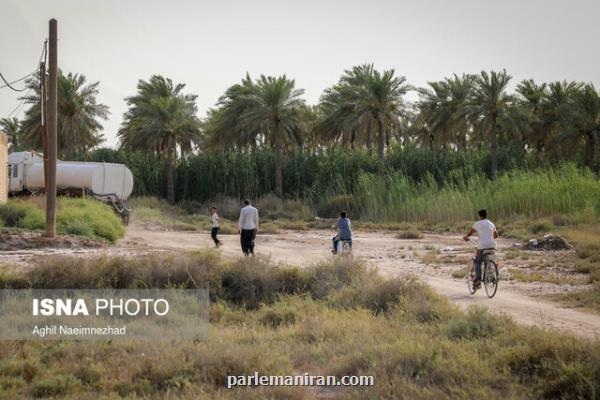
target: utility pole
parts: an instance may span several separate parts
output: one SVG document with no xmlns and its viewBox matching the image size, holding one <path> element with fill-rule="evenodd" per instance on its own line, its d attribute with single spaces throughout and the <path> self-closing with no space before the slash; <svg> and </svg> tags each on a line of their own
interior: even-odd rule
<svg viewBox="0 0 600 400">
<path fill-rule="evenodd" d="M 56 207 L 56 192 L 57 148 L 57 23 L 56 19 L 49 20 L 49 64 L 47 118 L 45 122 L 47 137 L 46 141 L 48 158 L 47 178 L 45 182 L 46 202 L 46 227 L 45 236 L 50 237 L 55 237 Z"/>
<path fill-rule="evenodd" d="M 40 83 L 41 105 L 41 130 L 43 150 L 44 172 L 44 182 L 47 182 L 48 176 L 48 155 L 46 123 L 47 119 L 46 106 L 47 108 L 47 95 L 46 72 L 46 64 L 47 44 L 47 40 L 44 45 L 44 57 L 40 65 Z"/>
</svg>

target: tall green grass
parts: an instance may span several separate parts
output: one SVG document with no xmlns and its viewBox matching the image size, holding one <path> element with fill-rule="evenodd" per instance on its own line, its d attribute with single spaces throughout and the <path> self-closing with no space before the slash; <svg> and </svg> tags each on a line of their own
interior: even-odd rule
<svg viewBox="0 0 600 400">
<path fill-rule="evenodd" d="M 398 172 L 392 172 L 383 178 L 372 174 L 364 174 L 360 176 L 356 198 L 361 207 L 360 218 L 376 221 L 414 221 L 447 222 L 463 221 L 474 218 L 476 210 L 486 207 L 493 218 L 508 218 L 516 216 L 536 217 L 559 214 L 570 215 L 582 220 L 595 219 L 600 209 L 600 182 L 590 171 L 577 169 L 574 165 L 568 164 L 553 169 L 530 171 L 515 171 L 503 174 L 497 181 L 492 181 L 483 176 L 474 176 L 466 178 L 458 174 L 448 177 L 446 182 L 440 184 L 429 174 L 421 182 L 417 182 Z"/>
<path fill-rule="evenodd" d="M 256 149 L 252 151 L 228 151 L 202 152 L 177 160 L 175 179 L 177 201 L 191 200 L 201 202 L 228 197 L 239 199 L 246 198 L 257 199 L 273 193 L 275 188 L 274 159 L 272 151 L 265 149 Z M 305 200 L 311 203 L 319 202 L 324 196 L 350 194 L 356 191 L 359 178 L 363 173 L 376 173 L 378 164 L 376 155 L 363 149 L 339 149 L 311 151 L 306 149 L 296 149 L 287 153 L 284 165 L 284 197 Z M 458 173 L 466 178 L 479 174 L 490 174 L 490 156 L 487 150 L 471 150 L 464 152 L 408 146 L 393 146 L 386 152 L 386 169 L 400 173 L 418 181 L 428 173 L 438 182 L 443 182 L 450 176 Z M 124 163 L 130 168 L 134 176 L 134 196 L 153 196 L 164 197 L 164 164 L 158 157 L 147 152 L 106 149 L 98 149 L 85 155 L 84 160 Z M 500 146 L 499 165 L 500 170 L 528 169 L 538 167 L 541 163 L 530 154 L 525 154 L 522 149 Z"/>
</svg>

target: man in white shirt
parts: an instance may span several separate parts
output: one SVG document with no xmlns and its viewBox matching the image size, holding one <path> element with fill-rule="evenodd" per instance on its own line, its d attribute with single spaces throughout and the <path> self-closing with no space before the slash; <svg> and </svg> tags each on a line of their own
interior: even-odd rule
<svg viewBox="0 0 600 400">
<path fill-rule="evenodd" d="M 251 206 L 249 201 L 245 199 L 244 204 L 245 205 L 241 210 L 239 220 L 239 229 L 242 252 L 247 256 L 254 253 L 254 241 L 258 230 L 259 222 L 258 211 L 255 207 Z"/>
<path fill-rule="evenodd" d="M 475 223 L 469 231 L 463 238 L 465 241 L 469 241 L 470 236 L 477 233 L 479 238 L 477 244 L 477 252 L 475 260 L 475 271 L 476 275 L 474 285 L 476 287 L 480 286 L 481 274 L 481 267 L 483 260 L 483 256 L 484 250 L 492 249 L 496 249 L 496 240 L 499 236 L 495 226 L 491 221 L 487 219 L 487 209 L 478 210 L 478 213 L 480 220 Z"/>
</svg>

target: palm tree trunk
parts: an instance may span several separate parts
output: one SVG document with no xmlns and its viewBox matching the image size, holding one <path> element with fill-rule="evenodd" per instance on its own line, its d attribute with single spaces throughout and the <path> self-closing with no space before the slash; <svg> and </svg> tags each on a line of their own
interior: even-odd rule
<svg viewBox="0 0 600 400">
<path fill-rule="evenodd" d="M 174 159 L 175 147 L 173 143 L 173 139 L 169 136 L 167 146 L 167 152 L 165 160 L 165 168 L 167 184 L 167 201 L 172 204 L 175 202 L 175 196 L 174 173 Z"/>
<path fill-rule="evenodd" d="M 495 123 L 492 127 L 490 134 L 490 153 L 492 165 L 491 176 L 492 174 L 492 180 L 496 180 L 498 177 L 498 135 L 496 132 L 496 126 Z"/>
<path fill-rule="evenodd" d="M 493 122 L 490 131 L 491 149 L 490 147 L 491 153 L 491 176 L 492 180 L 496 180 L 498 175 L 498 143 L 497 139 L 496 120 L 497 119 L 493 118 Z"/>
<path fill-rule="evenodd" d="M 598 149 L 598 138 L 596 132 L 592 131 L 587 135 L 586 146 L 586 166 L 592 170 L 597 172 L 597 163 L 598 155 L 597 157 Z"/>
<path fill-rule="evenodd" d="M 386 135 L 385 126 L 382 121 L 379 121 L 379 125 L 378 148 L 378 172 L 380 176 L 383 176 L 385 172 L 385 155 Z"/>
<path fill-rule="evenodd" d="M 276 195 L 281 198 L 283 197 L 283 146 L 279 124 L 276 120 L 273 127 L 274 131 L 275 162 L 275 173 Z"/>
</svg>

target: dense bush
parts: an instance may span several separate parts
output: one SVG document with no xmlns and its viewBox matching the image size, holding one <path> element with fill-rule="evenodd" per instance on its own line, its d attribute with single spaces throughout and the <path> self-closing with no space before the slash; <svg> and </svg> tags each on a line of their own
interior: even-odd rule
<svg viewBox="0 0 600 400">
<path fill-rule="evenodd" d="M 61 198 L 59 202 L 59 209 L 57 217 L 57 227 L 59 232 L 81 235 L 91 237 L 98 237 L 114 242 L 123 236 L 125 231 L 122 221 L 120 219 L 110 206 L 93 199 L 67 198 Z"/>
<path fill-rule="evenodd" d="M 179 255 L 159 255 L 131 258 L 105 256 L 94 258 L 66 257 L 49 258 L 26 270 L 0 268 L 0 287 L 36 287 L 40 288 L 83 287 L 145 288 L 211 286 L 210 335 L 202 342 L 179 341 L 175 338 L 149 343 L 142 341 L 46 341 L 4 341 L 0 343 L 0 385 L 6 398 L 28 398 L 34 396 L 76 398 L 120 396 L 130 398 L 191 397 L 201 399 L 311 399 L 316 397 L 313 387 L 225 389 L 226 377 L 232 375 L 289 375 L 291 371 L 306 371 L 326 375 L 366 375 L 374 377 L 375 385 L 331 390 L 331 398 L 368 399 L 532 398 L 539 399 L 595 399 L 600 390 L 600 347 L 597 343 L 541 329 L 517 325 L 507 318 L 494 316 L 481 309 L 471 309 L 466 314 L 436 296 L 425 286 L 408 278 L 387 280 L 360 264 L 347 260 L 323 263 L 307 269 L 279 266 L 259 257 L 230 260 L 220 258 L 217 252 L 206 251 Z"/>
<path fill-rule="evenodd" d="M 41 229 L 44 227 L 45 221 L 43 212 L 35 204 L 25 201 L 14 201 L 12 200 L 4 204 L 0 205 L 0 220 L 2 220 L 3 225 L 9 227 L 18 227 L 35 230 L 36 229 Z"/>
<path fill-rule="evenodd" d="M 570 223 L 588 217 L 595 218 L 599 210 L 600 184 L 594 175 L 571 164 L 555 165 L 544 164 L 521 150 L 505 147 L 501 149 L 499 163 L 502 174 L 496 182 L 488 178 L 489 156 L 487 150 L 462 152 L 447 150 L 438 150 L 407 146 L 403 148 L 396 146 L 388 151 L 386 161 L 386 176 L 377 176 L 377 158 L 365 150 L 347 151 L 342 149 L 320 152 L 297 150 L 288 154 L 284 168 L 284 197 L 288 202 L 282 202 L 271 195 L 274 189 L 273 158 L 270 151 L 201 153 L 181 159 L 176 169 L 176 192 L 178 201 L 190 211 L 206 210 L 210 203 L 220 206 L 222 217 L 236 219 L 241 199 L 261 200 L 262 211 L 270 213 L 271 218 L 287 218 L 306 219 L 316 214 L 321 217 L 336 217 L 341 209 L 347 209 L 353 217 L 374 221 L 409 221 L 452 222 L 472 219 L 474 210 L 485 206 L 495 218 L 517 215 L 551 217 L 560 214 Z M 100 150 L 93 154 L 94 159 L 124 162 L 133 169 L 135 184 L 134 194 L 160 196 L 162 192 L 162 164 L 150 155 L 118 151 Z M 304 207 L 301 203 L 312 206 L 312 212 Z M 290 198 L 303 202 L 290 203 Z"/>
<path fill-rule="evenodd" d="M 93 199 L 71 198 L 59 198 L 56 228 L 58 233 L 84 236 L 92 238 L 101 238 L 114 242 L 124 235 L 124 227 L 121 220 L 109 206 Z M 28 200 L 12 200 L 0 206 L 0 220 L 4 226 L 21 228 L 31 230 L 40 230 L 45 228 L 45 214 L 41 207 L 43 203 L 39 198 L 32 198 Z"/>
<path fill-rule="evenodd" d="M 247 198 L 256 199 L 273 193 L 275 188 L 274 177 L 274 157 L 270 150 L 259 149 L 251 152 L 230 151 L 222 152 L 206 152 L 187 156 L 179 160 L 176 170 L 176 195 L 178 201 L 191 200 L 203 203 L 210 200 L 229 197 L 239 199 Z M 325 196 L 354 193 L 358 186 L 360 176 L 365 173 L 376 173 L 377 161 L 375 154 L 362 149 L 350 150 L 338 149 L 316 152 L 297 149 L 287 154 L 284 167 L 284 194 L 286 198 L 303 199 L 313 203 Z M 417 182 L 429 175 L 438 183 L 449 182 L 453 179 L 468 179 L 474 176 L 489 175 L 490 158 L 488 150 L 471 150 L 467 152 L 433 149 L 409 146 L 404 147 L 396 146 L 387 151 L 386 168 L 392 172 L 397 172 Z M 134 176 L 134 196 L 164 196 L 164 165 L 159 158 L 146 152 L 133 152 L 109 149 L 99 149 L 86 155 L 84 160 L 124 163 L 131 169 Z M 536 167 L 539 163 L 529 155 L 516 148 L 500 148 L 499 164 L 500 170 L 527 169 Z"/>
</svg>

